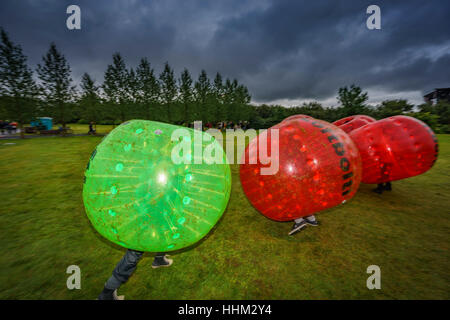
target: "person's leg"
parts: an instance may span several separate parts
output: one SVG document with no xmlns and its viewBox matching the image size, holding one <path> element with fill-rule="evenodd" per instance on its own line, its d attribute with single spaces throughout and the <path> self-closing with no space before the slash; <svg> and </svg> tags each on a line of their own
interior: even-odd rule
<svg viewBox="0 0 450 320">
<path fill-rule="evenodd" d="M 166 253 L 157 253 L 152 264 L 152 268 L 167 267 L 169 267 L 171 264 L 172 266 L 173 260 L 172 259 L 168 259 L 165 254 Z"/>
<path fill-rule="evenodd" d="M 310 225 L 314 226 L 318 226 L 319 224 L 314 215 L 310 215 L 310 216 L 305 217 L 305 221 Z"/>
<path fill-rule="evenodd" d="M 124 283 L 128 280 L 135 270 L 139 261 L 143 257 L 144 252 L 128 249 L 113 271 L 112 276 L 106 281 L 104 289 L 97 299 L 102 300 L 113 300 L 117 297 L 115 291 Z"/>
<path fill-rule="evenodd" d="M 294 224 L 291 230 L 288 234 L 288 235 L 292 235 L 302 230 L 307 224 L 306 220 L 303 218 L 299 218 L 294 220 Z"/>
<path fill-rule="evenodd" d="M 375 192 L 379 194 L 383 194 L 382 193 L 384 189 L 384 187 L 382 183 L 380 184 L 378 184 L 376 188 L 371 191 Z"/>
<path fill-rule="evenodd" d="M 384 190 L 388 191 L 392 191 L 392 189 L 391 182 L 387 182 L 386 184 L 385 182 Z"/>
</svg>

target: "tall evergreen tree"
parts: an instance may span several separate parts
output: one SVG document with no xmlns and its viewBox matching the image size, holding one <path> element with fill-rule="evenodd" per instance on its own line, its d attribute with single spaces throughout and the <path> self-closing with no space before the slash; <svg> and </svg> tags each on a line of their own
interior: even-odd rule
<svg viewBox="0 0 450 320">
<path fill-rule="evenodd" d="M 32 71 L 27 65 L 27 58 L 23 53 L 21 47 L 12 43 L 5 31 L 1 28 L 0 61 L 0 93 L 3 97 L 4 104 L 3 108 L 5 113 L 12 119 L 18 122 L 21 133 L 21 137 L 24 139 L 23 124 L 32 117 L 35 109 L 35 99 L 37 95 L 37 87 L 32 76 Z"/>
<path fill-rule="evenodd" d="M 147 119 L 153 119 L 159 99 L 159 95 L 160 91 L 159 84 L 154 74 L 154 70 L 151 68 L 150 64 L 146 58 L 142 58 L 136 70 L 137 81 L 137 85 L 139 90 L 139 102 L 143 107 L 145 115 Z"/>
<path fill-rule="evenodd" d="M 212 90 L 213 94 L 213 103 L 215 111 L 216 120 L 219 121 L 226 119 L 226 115 L 225 110 L 223 106 L 224 102 L 224 87 L 223 80 L 221 74 L 217 72 L 213 82 L 213 86 Z"/>
<path fill-rule="evenodd" d="M 232 108 L 234 89 L 231 80 L 227 78 L 223 86 L 223 92 L 222 103 L 223 101 L 222 111 L 225 117 L 224 120 L 231 120 L 231 115 L 233 107 Z"/>
<path fill-rule="evenodd" d="M 206 102 L 207 96 L 210 93 L 211 87 L 210 81 L 205 70 L 201 70 L 201 72 L 194 86 L 195 88 L 195 93 L 197 101 L 203 104 Z"/>
<path fill-rule="evenodd" d="M 224 104 L 228 105 L 232 103 L 233 102 L 233 98 L 234 90 L 231 80 L 227 78 L 223 89 L 223 100 Z"/>
<path fill-rule="evenodd" d="M 179 80 L 179 89 L 180 93 L 179 98 L 180 101 L 183 106 L 184 116 L 184 121 L 188 123 L 190 122 L 192 118 L 192 114 L 188 113 L 193 111 L 189 108 L 193 101 L 193 92 L 192 85 L 193 81 L 189 72 L 188 69 L 185 68 L 181 74 L 181 78 Z"/>
<path fill-rule="evenodd" d="M 140 104 L 140 86 L 138 81 L 137 72 L 132 68 L 130 68 L 127 73 L 127 78 L 126 82 L 127 84 L 126 107 L 132 112 L 129 112 L 129 116 L 134 117 L 141 117 L 140 112 L 136 106 Z"/>
<path fill-rule="evenodd" d="M 177 86 L 175 78 L 173 69 L 169 65 L 167 61 L 164 66 L 164 70 L 160 75 L 161 98 L 162 102 L 166 105 L 167 111 L 167 117 L 169 124 L 171 121 L 171 109 L 174 103 L 177 96 Z"/>
<path fill-rule="evenodd" d="M 202 121 L 206 121 L 211 117 L 208 113 L 208 106 L 209 96 L 211 93 L 211 84 L 209 79 L 205 70 L 201 70 L 198 79 L 194 84 L 195 94 L 195 99 L 200 109 L 200 113 Z"/>
<path fill-rule="evenodd" d="M 223 102 L 223 98 L 224 90 L 223 80 L 221 74 L 218 72 L 217 71 L 215 78 L 214 77 L 213 91 L 218 102 L 221 103 Z"/>
<path fill-rule="evenodd" d="M 251 100 L 251 97 L 249 93 L 247 88 L 243 85 L 237 85 L 234 95 L 235 97 L 235 103 L 237 108 L 236 113 L 236 121 L 240 121 L 241 120 L 243 121 L 248 118 L 250 110 L 248 107 L 247 109 L 247 107 Z"/>
<path fill-rule="evenodd" d="M 113 111 L 113 119 L 114 121 L 118 116 L 123 123 L 127 119 L 128 113 L 128 109 L 127 102 L 129 102 L 129 74 L 126 68 L 125 62 L 120 53 L 115 53 L 113 56 L 113 64 L 108 65 L 104 77 L 103 89 L 109 106 Z"/>
<path fill-rule="evenodd" d="M 51 43 L 50 47 L 46 55 L 42 57 L 43 64 L 38 64 L 37 71 L 41 84 L 40 88 L 46 103 L 52 110 L 54 117 L 56 117 L 56 122 L 61 123 L 64 129 L 70 117 L 70 103 L 73 98 L 74 90 L 74 86 L 72 86 L 71 69 L 64 55 L 58 51 L 55 44 Z"/>
<path fill-rule="evenodd" d="M 95 84 L 95 80 L 92 79 L 88 73 L 84 73 L 80 85 L 82 90 L 81 95 L 80 101 L 79 103 L 81 107 L 81 114 L 84 119 L 90 122 L 92 121 L 97 123 L 101 120 L 103 115 L 101 101 L 99 95 L 99 87 Z"/>
<path fill-rule="evenodd" d="M 251 101 L 251 97 L 248 91 L 247 87 L 246 87 L 243 85 L 239 85 L 236 87 L 235 94 L 235 102 L 239 104 L 247 104 Z"/>
</svg>

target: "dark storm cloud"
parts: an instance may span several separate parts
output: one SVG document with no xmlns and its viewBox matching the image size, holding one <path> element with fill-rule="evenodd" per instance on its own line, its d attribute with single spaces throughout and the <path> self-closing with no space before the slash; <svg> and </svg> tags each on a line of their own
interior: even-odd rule
<svg viewBox="0 0 450 320">
<path fill-rule="evenodd" d="M 366 16 L 365 11 L 368 5 L 375 2 L 358 2 L 342 1 L 335 5 L 328 5 L 320 1 L 314 1 L 312 5 L 301 2 L 291 2 L 277 1 L 267 10 L 228 20 L 222 23 L 212 42 L 211 47 L 227 52 L 220 61 L 231 71 L 249 80 L 254 79 L 256 86 L 252 81 L 250 87 L 257 98 L 264 100 L 284 98 L 325 98 L 336 93 L 337 87 L 354 82 L 365 87 L 378 87 L 389 91 L 404 90 L 424 90 L 434 86 L 448 85 L 449 78 L 445 63 L 448 59 L 448 53 L 434 62 L 432 56 L 416 54 L 427 47 L 434 46 L 449 45 L 450 37 L 446 30 L 450 30 L 450 21 L 447 16 L 450 8 L 449 2 L 378 2 L 382 11 L 382 30 L 371 31 L 366 28 L 365 22 Z M 245 63 L 239 64 L 223 58 L 234 54 L 235 59 Z"/>
<path fill-rule="evenodd" d="M 339 87 L 355 83 L 367 90 L 390 93 L 401 92 L 423 92 L 432 88 L 450 85 L 450 52 L 449 20 L 450 1 L 282 1 L 278 0 L 256 1 L 39 1 L 1 1 L 0 3 L 0 23 L 9 33 L 13 40 L 21 44 L 33 65 L 38 63 L 51 41 L 55 42 L 68 58 L 74 74 L 74 79 L 79 79 L 82 73 L 87 71 L 100 81 L 113 52 L 121 51 L 129 65 L 135 66 L 141 57 L 147 56 L 158 71 L 166 60 L 179 72 L 186 66 L 195 76 L 203 67 L 212 76 L 218 70 L 225 76 L 238 79 L 246 84 L 256 101 L 317 99 L 322 100 L 335 96 Z M 66 9 L 69 4 L 78 4 L 82 11 L 82 30 L 70 31 L 65 27 Z M 381 7 L 382 29 L 373 31 L 366 28 L 366 8 L 373 3 Z"/>
</svg>

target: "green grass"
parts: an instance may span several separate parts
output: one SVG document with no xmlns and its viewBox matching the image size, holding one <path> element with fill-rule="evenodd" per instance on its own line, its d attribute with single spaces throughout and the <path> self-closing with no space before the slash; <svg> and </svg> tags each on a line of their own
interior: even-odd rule
<svg viewBox="0 0 450 320">
<path fill-rule="evenodd" d="M 87 124 L 82 124 L 70 123 L 72 124 L 67 124 L 66 126 L 72 129 L 74 134 L 87 134 L 89 130 L 89 125 Z M 108 133 L 113 129 L 113 125 L 99 125 L 99 124 L 95 126 L 97 134 L 104 134 Z M 60 126 L 62 125 L 58 124 L 54 124 L 52 129 L 56 130 Z M 28 136 L 37 135 L 37 133 L 25 133 L 25 136 Z M 12 135 L 16 136 L 20 136 L 20 133 L 15 133 Z M 27 124 L 23 126 L 26 127 L 30 126 L 30 124 Z"/>
<path fill-rule="evenodd" d="M 87 124 L 68 124 L 67 126 L 71 128 L 74 132 L 74 134 L 86 134 L 89 130 L 89 125 Z M 101 125 L 97 124 L 95 128 L 97 133 L 100 134 L 105 134 L 110 132 L 113 128 L 113 126 L 111 125 Z"/>
<path fill-rule="evenodd" d="M 224 216 L 210 234 L 194 247 L 172 254 L 175 263 L 169 268 L 151 270 L 152 254 L 146 254 L 135 273 L 119 291 L 129 299 L 432 299 L 450 299 L 449 213 L 450 203 L 448 194 L 450 185 L 450 135 L 439 135 L 440 153 L 436 166 L 423 175 L 393 183 L 393 192 L 378 195 L 371 192 L 373 185 L 362 185 L 354 198 L 346 204 L 319 214 L 318 218 L 322 224 L 319 228 L 309 227 L 294 237 L 286 236 L 292 224 L 271 221 L 252 208 L 241 189 L 237 165 L 232 166 L 233 181 L 231 198 Z M 91 226 L 84 212 L 81 194 L 84 169 L 91 152 L 100 141 L 101 137 L 59 137 L 55 138 L 8 141 L 0 141 L 0 248 L 0 299 L 95 299 L 112 270 L 125 251 L 100 237 Z M 66 285 L 66 267 L 75 264 L 82 269 L 82 290 L 67 290 Z M 368 290 L 366 286 L 366 268 L 373 264 L 381 267 L 382 290 Z"/>
</svg>

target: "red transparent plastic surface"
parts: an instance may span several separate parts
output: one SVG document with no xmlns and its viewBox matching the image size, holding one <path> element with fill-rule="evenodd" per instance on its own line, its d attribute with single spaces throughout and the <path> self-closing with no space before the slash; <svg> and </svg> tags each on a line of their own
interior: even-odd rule
<svg viewBox="0 0 450 320">
<path fill-rule="evenodd" d="M 361 155 L 363 170 L 362 183 L 375 184 L 398 180 L 418 175 L 424 173 L 432 167 L 438 156 L 438 145 L 437 140 L 432 130 L 424 123 L 414 118 L 406 116 L 393 116 L 367 125 L 351 132 L 350 136 L 357 146 Z"/>
<path fill-rule="evenodd" d="M 293 115 L 286 118 L 281 122 L 284 122 L 289 121 L 301 118 L 306 118 L 313 119 L 313 117 L 307 115 L 301 114 L 295 114 L 297 115 Z"/>
<path fill-rule="evenodd" d="M 255 208 L 268 218 L 279 221 L 287 221 L 310 215 L 322 210 L 333 207 L 353 197 L 359 187 L 361 176 L 361 161 L 357 147 L 345 132 L 330 123 L 308 117 L 299 117 L 289 121 L 285 121 L 263 132 L 248 145 L 243 156 L 246 160 L 240 166 L 240 178 L 243 189 L 248 199 Z M 271 150 L 279 150 L 279 169 L 275 174 L 261 175 L 261 169 L 269 167 L 276 160 L 263 164 L 261 153 L 275 157 Z M 279 140 L 276 139 L 276 129 L 278 129 Z"/>
<path fill-rule="evenodd" d="M 373 118 L 369 116 L 363 115 L 353 115 L 355 116 L 350 116 L 333 122 L 333 124 L 339 127 L 347 133 L 348 133 L 361 127 L 369 123 L 371 123 L 377 121 Z"/>
</svg>

